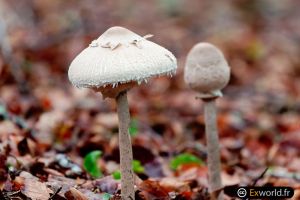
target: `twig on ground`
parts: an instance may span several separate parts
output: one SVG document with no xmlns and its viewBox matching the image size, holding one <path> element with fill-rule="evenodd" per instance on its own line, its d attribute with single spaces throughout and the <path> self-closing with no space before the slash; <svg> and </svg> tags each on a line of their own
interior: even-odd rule
<svg viewBox="0 0 300 200">
<path fill-rule="evenodd" d="M 261 175 L 254 179 L 254 180 L 251 186 L 255 186 L 260 179 L 263 178 L 263 177 L 269 168 L 268 167 L 260 174 Z"/>
<path fill-rule="evenodd" d="M 49 198 L 49 200 L 53 200 L 54 197 L 61 191 L 62 187 L 59 187 Z"/>
</svg>

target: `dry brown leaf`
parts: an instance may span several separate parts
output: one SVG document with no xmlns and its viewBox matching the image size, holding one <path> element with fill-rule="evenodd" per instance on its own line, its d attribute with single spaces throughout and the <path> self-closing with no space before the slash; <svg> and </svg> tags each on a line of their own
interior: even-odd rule
<svg viewBox="0 0 300 200">
<path fill-rule="evenodd" d="M 95 118 L 95 124 L 100 124 L 105 127 L 108 128 L 113 128 L 118 127 L 118 118 L 116 113 L 100 113 L 102 114 L 98 114 Z"/>
<path fill-rule="evenodd" d="M 88 198 L 82 193 L 78 190 L 74 188 L 70 188 L 70 190 L 65 193 L 65 198 L 66 196 L 67 200 L 88 200 Z"/>
<path fill-rule="evenodd" d="M 47 188 L 46 184 L 40 181 L 39 180 L 37 177 L 33 176 L 27 172 L 21 172 L 20 177 L 24 179 L 24 187 L 22 190 L 23 193 L 27 196 L 34 200 L 48 200 L 50 196 L 50 193 L 54 192 L 48 188 Z"/>
<path fill-rule="evenodd" d="M 164 188 L 166 188 L 171 191 L 181 192 L 190 191 L 190 187 L 188 183 L 188 182 L 181 181 L 175 178 L 168 177 L 161 179 L 160 185 Z"/>
</svg>

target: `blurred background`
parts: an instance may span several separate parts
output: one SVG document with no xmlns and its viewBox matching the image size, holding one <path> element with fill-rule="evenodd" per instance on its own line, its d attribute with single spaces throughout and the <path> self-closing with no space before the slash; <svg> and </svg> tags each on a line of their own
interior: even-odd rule
<svg viewBox="0 0 300 200">
<path fill-rule="evenodd" d="M 61 0 L 0 0 L 0 104 L 9 112 L 23 119 L 24 123 L 19 126 L 7 123 L 0 123 L 0 134 L 4 135 L 10 132 L 20 132 L 25 126 L 42 145 L 44 149 L 54 148 L 60 151 L 68 151 L 74 147 L 82 156 L 94 149 L 103 149 L 107 159 L 116 159 L 113 148 L 117 130 L 117 120 L 114 113 L 115 103 L 108 99 L 101 102 L 101 95 L 92 93 L 88 90 L 79 90 L 73 87 L 68 80 L 67 71 L 70 63 L 90 42 L 112 26 L 123 26 L 141 35 L 154 34 L 151 40 L 169 49 L 178 59 L 178 71 L 176 77 L 154 79 L 148 84 L 132 89 L 129 93 L 129 101 L 133 118 L 138 124 L 140 134 L 133 139 L 134 148 L 143 153 L 135 153 L 135 158 L 146 164 L 159 155 L 165 156 L 188 151 L 206 159 L 201 145 L 205 145 L 204 134 L 204 127 L 201 102 L 195 99 L 195 93 L 185 86 L 183 79 L 183 70 L 187 52 L 198 42 L 211 42 L 222 50 L 231 67 L 232 73 L 229 86 L 224 89 L 224 97 L 218 101 L 222 159 L 227 178 L 224 183 L 240 182 L 250 169 L 261 169 L 267 166 L 273 166 L 273 176 L 282 176 L 275 169 L 285 174 L 298 173 L 299 182 L 300 167 L 300 0 L 233 0 L 229 1 L 191 0 L 155 0 L 149 1 L 127 0 L 112 1 L 106 0 L 65 1 Z M 72 138 L 75 133 L 83 140 L 77 143 L 65 138 Z M 145 151 L 149 154 L 149 159 L 145 159 Z M 106 147 L 107 142 L 113 147 Z M 292 184 L 290 178 L 287 184 Z"/>
<path fill-rule="evenodd" d="M 111 26 L 120 25 L 128 28 L 141 35 L 150 33 L 154 35 L 153 41 L 164 46 L 174 53 L 179 61 L 179 70 L 178 77 L 180 78 L 186 54 L 195 43 L 203 41 L 212 42 L 223 50 L 232 67 L 232 76 L 231 85 L 246 85 L 282 95 L 299 96 L 298 79 L 300 73 L 299 64 L 299 43 L 300 31 L 298 7 L 300 3 L 296 0 L 279 1 L 281 0 L 274 0 L 250 1 L 246 0 L 220 1 L 194 1 L 172 0 L 136 1 L 132 0 L 112 1 L 89 0 L 85 1 L 66 1 L 58 0 L 44 1 L 26 0 L 22 1 L 12 0 L 10 1 L 1 1 L 1 27 L 0 31 L 1 51 L 1 74 L 11 73 L 14 78 L 1 78 L 1 84 L 14 81 L 33 80 L 28 83 L 28 87 L 34 87 L 34 85 L 49 82 L 55 84 L 57 80 L 67 81 L 66 72 L 71 61 L 92 39 L 96 38 Z M 40 76 L 46 76 L 42 80 Z"/>
</svg>

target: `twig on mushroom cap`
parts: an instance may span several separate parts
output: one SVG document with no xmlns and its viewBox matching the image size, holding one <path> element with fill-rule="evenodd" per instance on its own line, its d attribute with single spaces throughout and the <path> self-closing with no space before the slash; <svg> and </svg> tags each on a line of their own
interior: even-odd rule
<svg viewBox="0 0 300 200">
<path fill-rule="evenodd" d="M 80 88 L 83 87 L 92 89 L 97 92 L 101 92 L 104 97 L 116 98 L 119 121 L 119 136 L 121 179 L 121 195 L 123 200 L 134 200 L 135 196 L 134 191 L 134 181 L 132 167 L 132 149 L 130 136 L 128 132 L 130 117 L 127 99 L 127 91 L 131 88 L 154 76 L 171 75 L 176 72 L 176 59 L 173 54 L 164 48 L 154 43 L 147 40 L 150 36 L 141 37 L 127 29 L 120 27 L 112 27 L 105 32 L 96 40 L 95 40 L 73 60 L 68 72 L 69 78 L 73 85 Z"/>
<path fill-rule="evenodd" d="M 222 95 L 221 89 L 223 89 L 228 83 L 230 76 L 230 69 L 221 51 L 214 46 L 208 43 L 197 43 L 188 54 L 184 74 L 185 82 L 193 89 L 199 93 L 197 98 L 201 98 L 204 102 L 204 109 L 205 121 L 206 137 L 208 157 L 207 161 L 208 163 L 209 182 L 211 194 L 211 199 L 223 200 L 223 193 L 218 191 L 222 188 L 221 173 L 221 168 L 219 144 L 217 125 L 217 116 L 216 99 Z"/>
</svg>

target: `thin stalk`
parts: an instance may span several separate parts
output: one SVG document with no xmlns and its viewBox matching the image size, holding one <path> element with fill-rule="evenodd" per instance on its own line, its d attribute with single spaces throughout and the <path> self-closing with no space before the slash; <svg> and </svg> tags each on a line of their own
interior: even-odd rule
<svg viewBox="0 0 300 200">
<path fill-rule="evenodd" d="M 208 158 L 207 156 L 208 167 L 209 183 L 212 196 L 211 200 L 212 199 L 223 200 L 223 194 L 221 191 L 218 195 L 216 191 L 221 189 L 222 187 L 221 174 L 221 166 L 220 157 L 219 142 L 217 124 L 217 116 L 216 99 L 214 98 L 215 99 L 204 100 L 204 105 L 205 123 L 207 150 Z"/>
<path fill-rule="evenodd" d="M 121 194 L 122 200 L 133 200 L 135 199 L 134 190 L 134 176 L 132 168 L 132 164 L 133 158 L 131 140 L 128 130 L 130 121 L 130 116 L 128 103 L 127 96 L 127 92 L 125 91 L 119 94 L 116 98 L 117 104 L 117 109 L 119 121 L 119 138 L 120 160 L 121 182 Z"/>
</svg>

